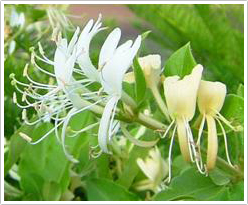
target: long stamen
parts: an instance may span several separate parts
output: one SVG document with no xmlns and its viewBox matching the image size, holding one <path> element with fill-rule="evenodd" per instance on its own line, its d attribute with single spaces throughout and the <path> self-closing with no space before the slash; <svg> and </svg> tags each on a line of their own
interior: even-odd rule
<svg viewBox="0 0 248 205">
<path fill-rule="evenodd" d="M 74 134 L 68 137 L 74 137 L 79 134 L 83 132 L 87 131 L 91 129 L 100 123 L 98 122 L 96 123 L 92 123 L 94 124 L 89 125 L 86 127 L 80 130 L 74 131 L 76 130 L 73 130 L 71 131 L 75 133 Z"/>
<path fill-rule="evenodd" d="M 168 178 L 164 181 L 169 184 L 171 180 L 172 174 L 172 152 L 174 139 L 177 126 L 176 124 L 175 127 L 174 127 L 171 139 L 169 150 L 168 162 L 169 164 L 169 169 Z"/>
<path fill-rule="evenodd" d="M 233 127 L 229 121 L 223 116 L 218 112 L 215 110 L 214 110 L 217 115 L 217 118 L 221 120 L 223 122 L 229 127 L 233 130 L 235 131 L 236 130 L 235 127 Z"/>
<path fill-rule="evenodd" d="M 198 149 L 198 153 L 201 160 L 200 161 L 200 166 L 202 170 L 203 168 L 203 164 L 201 154 L 201 145 L 200 147 L 201 142 L 201 138 L 205 122 L 205 114 L 204 114 L 201 122 L 198 134 L 198 137 L 196 145 Z"/>
<path fill-rule="evenodd" d="M 166 130 L 164 134 L 161 138 L 165 138 L 173 124 L 174 124 L 175 120 L 175 118 L 170 124 Z"/>
<path fill-rule="evenodd" d="M 65 120 L 64 119 L 64 124 L 63 124 L 61 137 L 63 150 L 68 159 L 73 162 L 76 163 L 79 161 L 75 159 L 72 155 L 68 153 L 65 146 L 65 142 L 66 128 L 70 120 L 70 118 L 78 113 L 82 112 L 87 109 L 88 109 L 93 106 L 97 104 L 98 103 L 100 102 L 98 101 L 94 103 L 81 109 L 77 110 L 76 108 L 72 108 L 69 112 Z"/>
<path fill-rule="evenodd" d="M 28 80 L 32 83 L 39 86 L 44 87 L 48 87 L 53 88 L 57 87 L 57 86 L 45 84 L 37 82 L 30 78 L 29 74 L 28 73 L 28 67 L 29 67 L 27 63 L 24 69 L 23 75 L 25 78 L 26 76 Z"/>
<path fill-rule="evenodd" d="M 56 77 L 56 75 L 47 71 L 43 69 L 39 66 L 38 65 L 35 60 L 35 56 L 33 54 L 31 57 L 31 63 L 39 70 L 48 75 L 52 77 Z"/>
<path fill-rule="evenodd" d="M 187 129 L 187 131 L 189 142 L 189 146 L 192 162 L 195 162 L 198 170 L 201 174 L 205 174 L 205 170 L 203 170 L 203 165 L 201 155 L 200 153 L 196 151 L 195 146 L 195 145 L 192 132 L 191 131 L 190 127 L 188 123 L 188 121 L 187 123 L 185 119 L 185 125 Z"/>
<path fill-rule="evenodd" d="M 221 123 L 219 119 L 216 119 L 221 128 L 223 134 L 225 146 L 225 149 L 227 160 L 230 166 L 234 167 L 232 164 L 229 156 L 228 147 L 227 139 L 225 130 Z"/>
</svg>

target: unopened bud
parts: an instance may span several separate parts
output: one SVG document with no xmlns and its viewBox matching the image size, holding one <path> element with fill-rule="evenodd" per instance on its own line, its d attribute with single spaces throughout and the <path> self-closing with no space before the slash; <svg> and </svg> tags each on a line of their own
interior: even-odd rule
<svg viewBox="0 0 248 205">
<path fill-rule="evenodd" d="M 144 57 L 140 57 L 138 60 L 141 67 L 145 76 L 146 81 L 148 86 L 153 86 L 158 84 L 160 80 L 161 66 L 161 59 L 160 55 L 148 55 Z"/>
</svg>

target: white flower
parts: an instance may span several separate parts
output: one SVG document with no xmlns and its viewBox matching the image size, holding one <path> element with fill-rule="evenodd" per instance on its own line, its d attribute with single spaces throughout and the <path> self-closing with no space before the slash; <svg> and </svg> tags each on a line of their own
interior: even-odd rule
<svg viewBox="0 0 248 205">
<path fill-rule="evenodd" d="M 143 190 L 150 189 L 154 191 L 155 192 L 160 192 L 163 186 L 163 179 L 168 175 L 169 171 L 168 165 L 166 161 L 163 159 L 159 150 L 157 146 L 149 151 L 149 155 L 144 160 L 140 158 L 137 159 L 137 163 L 139 167 L 148 178 L 148 180 L 144 180 L 136 184 L 135 187 L 138 190 Z"/>
<path fill-rule="evenodd" d="M 109 142 L 114 130 L 116 130 L 116 126 L 118 126 L 118 122 L 114 120 L 115 111 L 119 100 L 121 98 L 122 90 L 122 82 L 125 74 L 128 69 L 131 65 L 134 58 L 140 46 L 141 42 L 141 36 L 138 36 L 134 43 L 130 40 L 129 40 L 117 48 L 120 39 L 121 33 L 120 28 L 117 28 L 111 32 L 105 41 L 103 45 L 101 50 L 99 59 L 100 77 L 101 83 L 103 87 L 105 92 L 109 95 L 107 104 L 106 105 L 101 119 L 100 124 L 98 135 L 99 146 L 101 147 L 102 151 L 107 153 L 109 152 L 107 146 L 108 142 Z"/>
<path fill-rule="evenodd" d="M 22 101 L 26 103 L 26 105 L 20 105 L 17 101 L 15 92 L 13 98 L 14 102 L 21 108 L 23 108 L 23 119 L 26 124 L 32 125 L 42 121 L 46 122 L 52 119 L 55 121 L 55 126 L 38 140 L 34 142 L 29 142 L 32 144 L 36 144 L 46 138 L 51 133 L 55 131 L 56 137 L 62 144 L 64 152 L 68 159 L 74 162 L 77 162 L 67 151 L 65 147 L 65 138 L 67 126 L 71 117 L 78 113 L 88 109 L 98 103 L 98 101 L 88 106 L 84 106 L 81 101 L 83 96 L 80 95 L 78 91 L 83 85 L 91 80 L 85 79 L 77 81 L 73 78 L 73 72 L 81 73 L 79 70 L 74 68 L 77 57 L 77 52 L 76 43 L 78 39 L 79 29 L 78 27 L 68 45 L 66 38 L 63 38 L 59 35 L 56 42 L 57 46 L 54 56 L 54 61 L 52 61 L 46 57 L 42 48 L 41 44 L 39 44 L 39 51 L 42 57 L 38 56 L 33 49 L 31 60 L 35 67 L 52 78 L 56 80 L 56 84 L 44 84 L 33 80 L 28 73 L 28 64 L 24 69 L 23 75 L 31 82 L 27 84 L 17 81 L 13 75 L 10 76 L 13 78 L 12 84 L 15 85 L 16 89 L 23 94 Z M 27 108 L 33 108 L 38 112 L 39 119 L 33 122 L 29 122 L 27 118 L 26 111 Z M 35 58 L 46 63 L 54 66 L 54 73 L 49 72 L 40 67 L 36 62 Z M 61 138 L 58 135 L 58 127 L 63 124 Z M 85 128 L 74 133 L 80 133 L 87 130 L 87 128 Z M 18 86 L 23 86 L 25 90 L 23 90 Z M 31 103 L 29 99 L 36 101 Z M 88 128 L 92 128 L 91 124 Z M 44 90 L 47 91 L 44 95 Z M 97 126 L 97 123 L 93 124 Z M 27 137 L 23 139 L 28 139 Z"/>
<path fill-rule="evenodd" d="M 226 135 L 224 128 L 221 123 L 221 121 L 223 122 L 232 129 L 235 130 L 235 128 L 219 113 L 224 103 L 225 98 L 226 94 L 226 88 L 225 84 L 219 82 L 215 82 L 205 81 L 202 80 L 198 92 L 198 105 L 200 112 L 202 115 L 202 120 L 199 131 L 197 143 L 200 148 L 200 142 L 205 121 L 207 121 L 208 133 L 208 137 L 207 160 L 207 169 L 210 170 L 214 168 L 216 161 L 218 149 L 218 142 L 216 125 L 215 120 L 218 122 L 222 131 L 224 138 L 226 153 L 227 160 L 230 165 L 233 166 L 231 162 L 229 157 L 228 150 Z"/>
<path fill-rule="evenodd" d="M 175 131 L 177 130 L 178 139 L 180 148 L 183 158 L 187 161 L 192 161 L 192 162 L 196 161 L 197 166 L 200 172 L 203 167 L 200 167 L 198 159 L 198 154 L 196 151 L 194 144 L 193 136 L 189 125 L 189 121 L 194 117 L 195 112 L 197 93 L 201 78 L 203 69 L 202 65 L 198 65 L 193 69 L 191 74 L 186 76 L 180 81 L 178 76 L 167 77 L 164 82 L 164 92 L 168 108 L 169 113 L 173 121 L 169 126 L 165 134 L 170 130 L 173 124 L 176 124 L 173 133 L 171 141 L 171 145 L 169 151 L 169 163 L 171 163 L 171 158 L 172 144 L 174 139 Z"/>
</svg>

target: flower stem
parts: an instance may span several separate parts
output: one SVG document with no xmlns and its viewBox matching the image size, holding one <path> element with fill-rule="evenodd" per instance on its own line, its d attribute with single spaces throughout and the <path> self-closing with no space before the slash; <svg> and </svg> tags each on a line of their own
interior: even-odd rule
<svg viewBox="0 0 248 205">
<path fill-rule="evenodd" d="M 167 121 L 169 122 L 171 121 L 169 115 L 167 107 L 162 98 L 160 94 L 157 86 L 155 85 L 150 87 L 154 97 L 155 97 L 155 99 L 160 109 L 165 116 Z"/>
</svg>

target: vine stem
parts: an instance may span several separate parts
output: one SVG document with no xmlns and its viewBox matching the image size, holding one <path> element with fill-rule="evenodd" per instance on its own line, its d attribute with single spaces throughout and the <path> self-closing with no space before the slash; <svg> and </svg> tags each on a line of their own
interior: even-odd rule
<svg viewBox="0 0 248 205">
<path fill-rule="evenodd" d="M 127 122 L 137 122 L 147 127 L 148 128 L 155 130 L 163 130 L 165 131 L 167 127 L 168 126 L 158 121 L 153 118 L 142 113 L 137 113 L 139 114 L 129 117 L 131 116 L 124 116 L 120 114 L 120 110 L 118 108 L 117 111 L 117 118 L 122 121 Z M 124 95 L 125 97 L 121 99 L 130 106 L 131 109 L 137 108 L 137 106 L 136 104 L 130 96 L 125 93 Z M 104 109 L 105 108 L 99 105 L 94 105 L 90 107 L 90 110 L 94 113 L 100 115 L 103 113 Z M 88 106 L 92 105 L 92 103 L 86 100 L 82 99 L 81 102 L 82 107 Z"/>
</svg>

